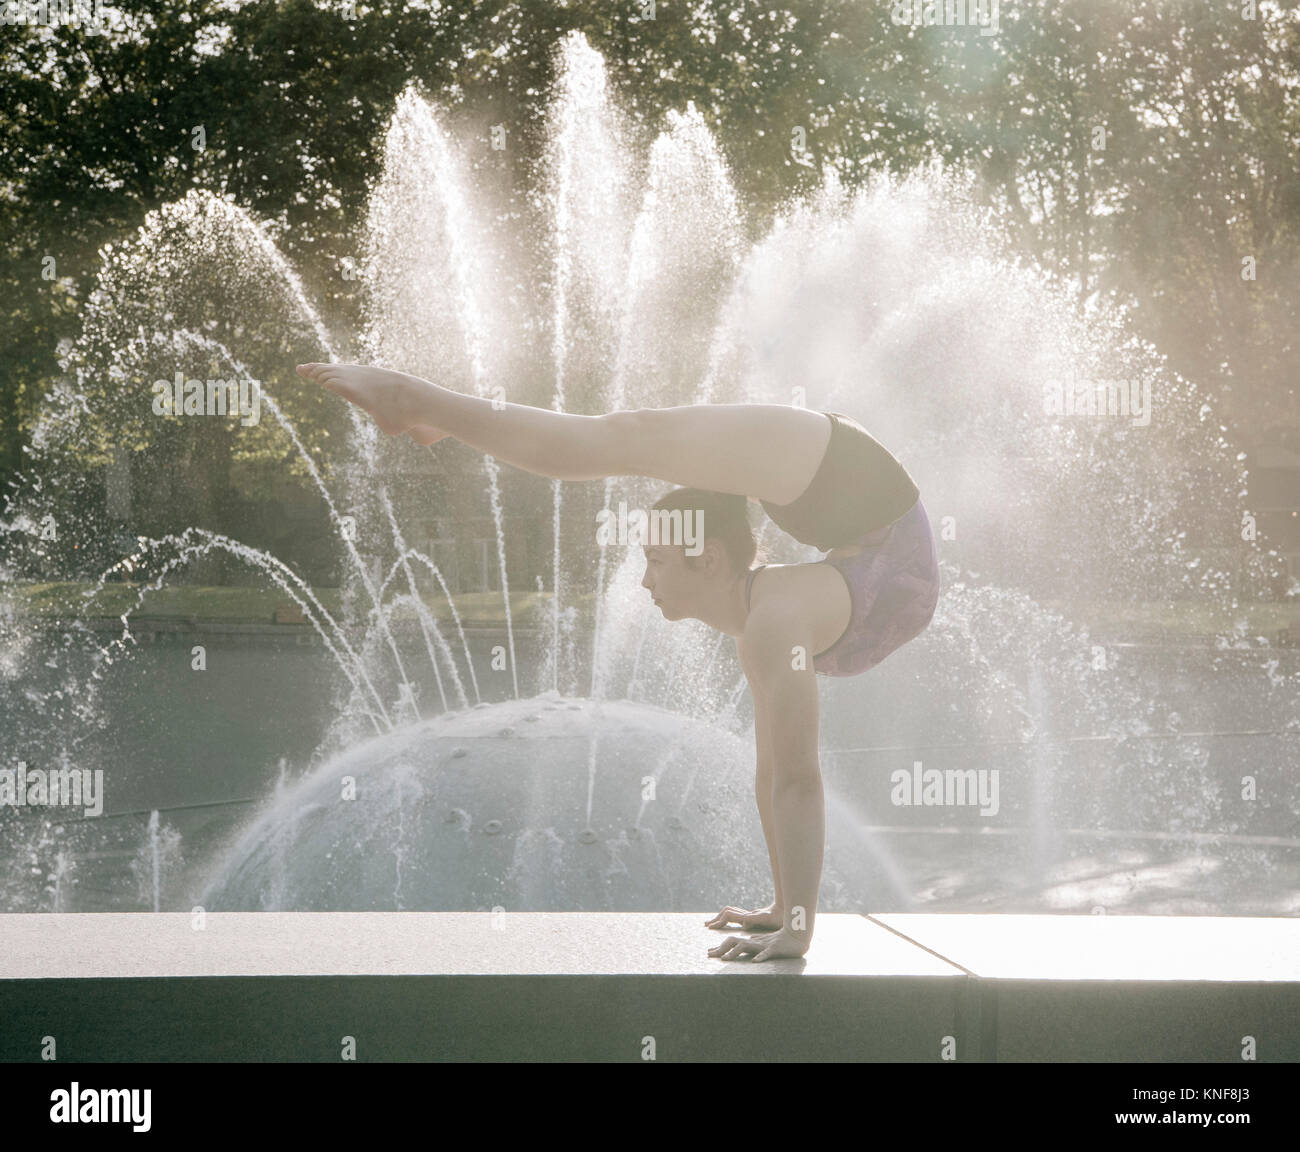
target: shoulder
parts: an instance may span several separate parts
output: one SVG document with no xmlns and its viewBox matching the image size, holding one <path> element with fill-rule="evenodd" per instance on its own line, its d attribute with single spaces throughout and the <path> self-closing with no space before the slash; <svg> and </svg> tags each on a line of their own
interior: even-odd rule
<svg viewBox="0 0 1300 1152">
<path fill-rule="evenodd" d="M 808 645 L 815 624 L 818 598 L 824 595 L 826 573 L 823 567 L 807 563 L 766 567 L 752 583 L 748 614 L 743 632 L 736 642 L 746 672 L 753 673 L 778 656 L 781 664 L 788 664 L 790 652 L 795 645 Z M 831 578 L 838 579 L 837 573 L 829 573 Z"/>
<path fill-rule="evenodd" d="M 749 612 L 746 622 L 745 635 L 753 628 L 756 634 L 773 630 L 780 631 L 784 622 L 794 626 L 801 618 L 814 619 L 818 605 L 827 592 L 842 585 L 842 576 L 827 563 L 814 562 L 780 565 L 770 565 L 754 573 L 750 589 Z"/>
</svg>

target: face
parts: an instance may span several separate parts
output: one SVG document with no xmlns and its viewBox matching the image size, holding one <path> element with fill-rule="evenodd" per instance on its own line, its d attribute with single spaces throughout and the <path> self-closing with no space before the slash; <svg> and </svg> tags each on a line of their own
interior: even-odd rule
<svg viewBox="0 0 1300 1152">
<path fill-rule="evenodd" d="M 648 545 L 642 547 L 647 566 L 640 585 L 648 590 L 654 602 L 666 619 L 677 620 L 689 616 L 698 601 L 705 577 L 705 568 L 687 568 L 684 546 Z"/>
</svg>

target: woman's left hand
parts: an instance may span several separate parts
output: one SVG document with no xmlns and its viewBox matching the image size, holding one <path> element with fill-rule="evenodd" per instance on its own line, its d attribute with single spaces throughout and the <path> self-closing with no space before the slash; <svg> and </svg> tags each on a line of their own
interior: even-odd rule
<svg viewBox="0 0 1300 1152">
<path fill-rule="evenodd" d="M 786 958 L 798 958 L 805 955 L 811 944 L 811 933 L 795 934 L 783 928 L 775 932 L 759 934 L 748 938 L 730 936 L 707 952 L 709 956 L 725 960 L 736 959 L 755 953 L 753 961 Z"/>
</svg>

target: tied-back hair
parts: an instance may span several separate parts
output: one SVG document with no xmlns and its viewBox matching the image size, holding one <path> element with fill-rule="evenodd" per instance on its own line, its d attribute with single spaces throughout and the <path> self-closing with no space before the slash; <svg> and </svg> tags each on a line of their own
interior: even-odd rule
<svg viewBox="0 0 1300 1152">
<path fill-rule="evenodd" d="M 723 546 L 734 572 L 746 572 L 757 557 L 758 549 L 748 512 L 748 497 L 740 494 L 724 493 L 692 487 L 682 487 L 671 490 L 653 505 L 654 510 L 691 510 L 702 515 L 703 539 L 718 539 Z M 689 567 L 699 558 L 687 555 L 685 560 Z"/>
</svg>

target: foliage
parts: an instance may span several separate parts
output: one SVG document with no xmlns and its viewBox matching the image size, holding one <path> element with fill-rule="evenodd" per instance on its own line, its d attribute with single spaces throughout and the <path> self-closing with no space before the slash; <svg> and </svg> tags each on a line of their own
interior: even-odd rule
<svg viewBox="0 0 1300 1152">
<path fill-rule="evenodd" d="M 237 202 L 266 223 L 335 331 L 356 331 L 360 302 L 341 262 L 351 256 L 395 96 L 414 79 L 450 113 L 462 138 L 482 140 L 479 166 L 501 165 L 519 192 L 513 212 L 530 213 L 556 42 L 570 29 L 581 29 L 606 59 L 623 102 L 648 141 L 669 110 L 693 101 L 716 132 L 753 221 L 814 185 L 827 164 L 851 184 L 880 169 L 904 171 L 933 158 L 977 174 L 985 197 L 1015 221 L 1017 244 L 1086 298 L 1100 291 L 1128 305 L 1138 332 L 1167 352 L 1172 367 L 1224 397 L 1247 442 L 1299 417 L 1290 367 L 1300 285 L 1297 75 L 1300 29 L 1295 3 L 1261 4 L 1256 19 L 1242 18 L 1243 5 L 1174 0 L 1031 0 L 1001 7 L 997 36 L 962 27 L 911 27 L 893 23 L 894 4 L 840 0 L 799 0 L 781 5 L 660 0 L 647 20 L 640 3 L 466 2 L 374 6 L 289 0 L 117 0 L 120 27 L 101 36 L 76 27 L 0 27 L 0 475 L 17 472 L 43 396 L 60 375 L 59 344 L 77 335 L 105 243 L 128 237 L 147 212 L 200 187 Z M 324 411 L 302 403 L 293 416 L 315 451 L 329 440 Z M 284 445 L 269 435 L 259 442 L 268 462 L 285 458 Z M 505 124 L 510 147 L 489 149 L 488 128 Z M 1242 279 L 1245 258 L 1255 261 L 1256 280 Z"/>
</svg>

